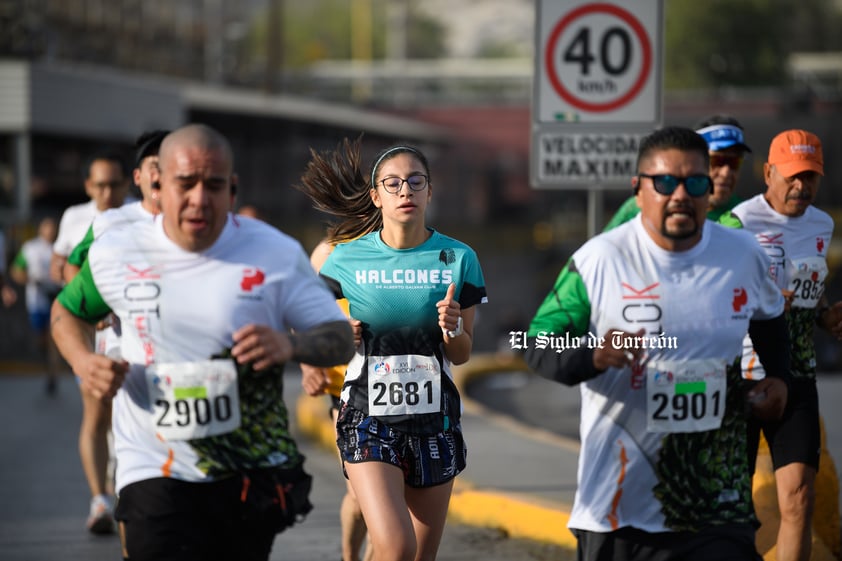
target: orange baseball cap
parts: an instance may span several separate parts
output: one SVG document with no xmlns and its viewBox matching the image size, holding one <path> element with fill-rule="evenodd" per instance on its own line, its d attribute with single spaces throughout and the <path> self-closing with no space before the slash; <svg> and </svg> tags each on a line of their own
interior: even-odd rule
<svg viewBox="0 0 842 561">
<path fill-rule="evenodd" d="M 768 159 L 768 163 L 775 165 L 779 173 L 785 177 L 791 177 L 805 171 L 814 171 L 823 176 L 823 155 L 821 141 L 816 135 L 807 131 L 798 129 L 793 129 L 779 133 L 771 142 Z"/>
</svg>

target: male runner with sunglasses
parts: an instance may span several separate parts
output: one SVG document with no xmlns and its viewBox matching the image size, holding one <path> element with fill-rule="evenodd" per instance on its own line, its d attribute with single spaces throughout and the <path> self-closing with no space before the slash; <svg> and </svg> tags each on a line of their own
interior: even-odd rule
<svg viewBox="0 0 842 561">
<path fill-rule="evenodd" d="M 641 141 L 633 186 L 641 214 L 613 230 L 593 237 L 574 253 L 530 324 L 525 358 L 531 369 L 556 382 L 580 386 L 582 407 L 578 485 L 569 525 L 579 541 L 578 558 L 583 561 L 640 561 L 761 560 L 755 546 L 755 515 L 751 494 L 747 423 L 750 412 L 764 418 L 778 418 L 784 409 L 789 378 L 789 344 L 783 312 L 784 298 L 768 274 L 768 259 L 750 233 L 724 227 L 705 218 L 710 189 L 708 143 L 688 127 L 667 127 L 654 132 Z M 746 394 L 739 373 L 743 337 L 748 330 L 759 343 L 757 351 L 769 367 L 766 378 Z M 551 344 L 572 338 L 582 344 L 565 350 Z"/>
<path fill-rule="evenodd" d="M 818 325 L 839 337 L 839 324 L 842 317 L 842 302 L 830 307 L 824 295 L 824 284 L 828 271 L 826 259 L 834 225 L 832 217 L 813 206 L 824 171 L 821 140 L 815 135 L 803 130 L 786 130 L 772 140 L 764 173 L 767 190 L 736 206 L 731 213 L 743 227 L 754 235 L 771 260 L 770 273 L 787 300 L 786 317 L 790 333 L 793 383 L 784 417 L 780 421 L 762 425 L 774 466 L 780 514 L 780 526 L 777 537 L 777 560 L 782 561 L 805 561 L 810 558 L 812 517 L 815 501 L 815 484 L 821 448 L 819 410 L 816 382 L 816 353 L 814 339 L 814 326 Z M 749 380 L 763 379 L 765 361 L 758 361 L 752 346 L 752 338 L 746 337 L 743 357 L 743 377 Z M 752 427 L 751 438 L 759 438 L 759 427 Z"/>
<path fill-rule="evenodd" d="M 713 182 L 713 188 L 708 199 L 707 218 L 718 221 L 722 215 L 742 201 L 735 193 L 739 172 L 745 153 L 751 151 L 744 141 L 743 128 L 737 120 L 730 116 L 714 115 L 698 123 L 694 129 L 707 141 L 710 158 L 709 174 Z M 636 198 L 633 196 L 625 201 L 606 225 L 604 231 L 610 230 L 636 216 L 640 211 Z"/>
</svg>

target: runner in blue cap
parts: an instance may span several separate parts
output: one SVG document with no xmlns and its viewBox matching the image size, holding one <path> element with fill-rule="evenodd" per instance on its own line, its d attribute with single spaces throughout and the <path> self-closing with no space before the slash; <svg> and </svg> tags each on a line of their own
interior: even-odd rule
<svg viewBox="0 0 842 561">
<path fill-rule="evenodd" d="M 710 159 L 709 175 L 713 181 L 713 190 L 709 196 L 707 216 L 710 220 L 719 221 L 722 215 L 736 206 L 742 201 L 735 193 L 739 172 L 745 153 L 752 151 L 745 142 L 743 129 L 739 122 L 732 117 L 724 115 L 714 115 L 698 123 L 694 128 L 708 143 Z M 624 202 L 604 228 L 606 232 L 631 219 L 640 212 L 635 196 L 631 196 Z"/>
</svg>

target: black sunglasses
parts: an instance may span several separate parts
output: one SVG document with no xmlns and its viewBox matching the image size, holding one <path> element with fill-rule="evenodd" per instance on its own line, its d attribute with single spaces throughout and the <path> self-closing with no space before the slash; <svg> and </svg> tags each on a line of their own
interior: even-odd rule
<svg viewBox="0 0 842 561">
<path fill-rule="evenodd" d="M 648 178 L 652 180 L 655 191 L 663 195 L 667 196 L 671 195 L 675 192 L 679 185 L 684 184 L 689 195 L 693 197 L 699 197 L 704 195 L 711 191 L 713 184 L 711 178 L 707 175 L 700 174 L 683 177 L 667 174 L 656 174 L 654 175 L 639 173 L 638 178 Z"/>
</svg>

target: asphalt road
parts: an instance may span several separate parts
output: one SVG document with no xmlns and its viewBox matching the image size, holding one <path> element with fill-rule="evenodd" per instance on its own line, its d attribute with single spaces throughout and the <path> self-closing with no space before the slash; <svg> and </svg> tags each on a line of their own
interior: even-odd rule
<svg viewBox="0 0 842 561">
<path fill-rule="evenodd" d="M 78 428 L 81 418 L 81 403 L 74 380 L 69 374 L 61 379 L 57 396 L 52 398 L 45 395 L 43 379 L 37 375 L 12 375 L 3 372 L 0 376 L 0 423 L 5 428 L 0 435 L 0 546 L 0 561 L 115 561 L 121 558 L 118 538 L 93 536 L 83 528 L 89 499 L 77 453 Z M 280 535 L 276 540 L 271 559 L 275 561 L 335 561 L 340 558 L 338 509 L 345 485 L 334 453 L 300 437 L 299 442 L 307 458 L 306 469 L 315 477 L 311 499 L 315 508 L 303 523 Z M 505 561 L 512 560 L 563 561 L 572 559 L 570 552 L 556 546 L 509 538 L 498 530 L 471 527 L 449 522 L 440 548 L 439 561 Z M 300 389 L 300 378 L 296 371 L 287 374 L 286 402 L 293 408 Z"/>
<path fill-rule="evenodd" d="M 58 397 L 51 398 L 44 394 L 43 379 L 37 375 L 12 375 L 3 372 L 0 376 L 0 422 L 5 429 L 0 435 L 0 515 L 0 561 L 33 561 L 62 559 L 69 561 L 100 561 L 120 559 L 119 543 L 115 537 L 98 537 L 88 534 L 83 527 L 87 509 L 88 495 L 77 453 L 78 426 L 81 418 L 81 406 L 75 382 L 68 374 L 61 380 Z M 467 387 L 468 395 L 488 408 L 511 416 L 520 421 L 569 438 L 578 438 L 578 388 L 569 388 L 522 372 L 488 375 Z M 307 468 L 314 476 L 313 502 L 316 507 L 304 523 L 280 535 L 276 540 L 271 560 L 300 561 L 335 560 L 339 558 L 338 506 L 345 486 L 334 454 L 304 439 L 298 438 L 307 459 Z M 439 561 L 572 560 L 570 552 L 557 547 L 509 538 L 499 531 L 471 527 L 448 522 L 440 552 Z M 842 464 L 842 408 L 836 407 L 842 398 L 842 374 L 821 374 L 819 380 L 820 401 L 827 428 L 828 447 L 838 466 Z M 287 378 L 286 402 L 293 407 L 300 388 L 298 372 L 289 372 Z"/>
</svg>

